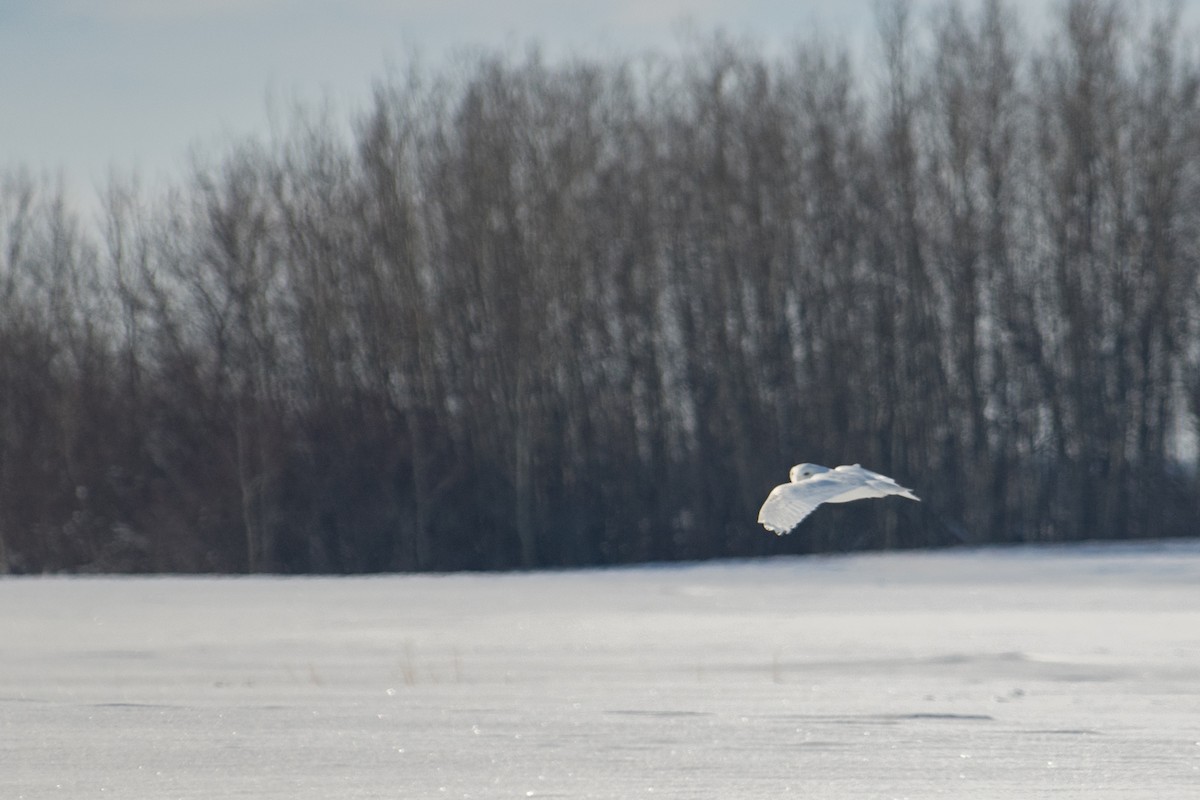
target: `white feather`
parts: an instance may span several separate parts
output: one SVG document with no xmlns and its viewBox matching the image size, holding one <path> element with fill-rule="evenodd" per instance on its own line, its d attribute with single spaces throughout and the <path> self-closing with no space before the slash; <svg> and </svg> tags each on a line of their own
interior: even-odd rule
<svg viewBox="0 0 1200 800">
<path fill-rule="evenodd" d="M 920 499 L 908 489 L 899 485 L 891 478 L 864 468 L 857 464 L 839 466 L 833 469 L 808 463 L 794 466 L 789 472 L 790 482 L 776 487 L 771 491 L 759 512 L 758 522 L 777 535 L 788 533 L 821 504 L 850 502 L 855 500 L 896 495 L 916 501 Z"/>
</svg>

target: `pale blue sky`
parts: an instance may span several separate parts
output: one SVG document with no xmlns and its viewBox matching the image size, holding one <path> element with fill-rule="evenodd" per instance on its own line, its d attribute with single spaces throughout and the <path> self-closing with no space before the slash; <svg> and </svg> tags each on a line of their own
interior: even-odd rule
<svg viewBox="0 0 1200 800">
<path fill-rule="evenodd" d="M 98 186 L 110 168 L 139 170 L 151 184 L 180 170 L 192 145 L 209 145 L 268 128 L 267 95 L 313 102 L 329 100 L 344 117 L 364 104 L 373 80 L 414 47 L 433 65 L 451 49 L 480 45 L 502 47 L 538 41 L 549 55 L 578 50 L 597 54 L 673 48 L 685 21 L 704 33 L 720 26 L 734 35 L 748 35 L 771 47 L 814 31 L 866 47 L 874 35 L 873 0 L 587 0 L 571 3 L 548 0 L 87 0 L 0 0 L 0 168 L 23 164 L 37 171 L 63 171 L 73 186 Z M 1048 2 L 1015 1 L 1028 29 L 1043 25 Z M 1184 0 L 1187 22 L 1196 18 L 1200 0 Z"/>
</svg>

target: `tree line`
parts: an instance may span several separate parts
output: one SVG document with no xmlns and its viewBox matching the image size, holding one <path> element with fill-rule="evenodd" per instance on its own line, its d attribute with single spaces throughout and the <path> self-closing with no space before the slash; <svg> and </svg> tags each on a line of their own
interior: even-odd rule
<svg viewBox="0 0 1200 800">
<path fill-rule="evenodd" d="M 231 143 L 161 192 L 118 178 L 103 188 L 96 225 L 74 212 L 62 185 L 15 167 L 0 172 L 0 570 L 349 572 L 554 567 L 840 549 L 1195 535 L 1200 518 L 1194 432 L 1200 412 L 1200 66 L 1180 38 L 1177 11 L 1144 22 L 1106 0 L 1066 1 L 1050 35 L 1028 36 L 1004 1 L 986 0 L 971 11 L 953 3 L 918 19 L 903 2 L 880 8 L 878 57 L 862 67 L 840 48 L 805 39 L 774 55 L 722 34 L 694 40 L 675 55 L 548 59 L 538 53 L 475 53 L 431 70 L 414 61 L 377 83 L 371 103 L 347 123 L 315 108 L 295 108 L 269 137 Z M 779 540 L 754 525 L 757 505 L 795 462 L 862 463 L 913 487 L 926 502 L 854 504 L 816 515 L 799 534 Z"/>
</svg>

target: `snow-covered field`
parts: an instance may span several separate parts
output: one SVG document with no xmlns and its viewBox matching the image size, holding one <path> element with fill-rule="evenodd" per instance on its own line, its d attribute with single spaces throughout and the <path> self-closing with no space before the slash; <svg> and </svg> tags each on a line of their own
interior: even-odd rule
<svg viewBox="0 0 1200 800">
<path fill-rule="evenodd" d="M 770 798 L 785 795 L 808 798 L 1200 798 L 1200 542 L 825 557 L 559 573 L 345 578 L 12 578 L 0 580 L 0 798 Z"/>
</svg>

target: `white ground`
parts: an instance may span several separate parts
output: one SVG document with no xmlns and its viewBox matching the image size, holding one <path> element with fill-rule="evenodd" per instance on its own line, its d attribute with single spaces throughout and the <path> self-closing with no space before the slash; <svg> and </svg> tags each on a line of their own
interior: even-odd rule
<svg viewBox="0 0 1200 800">
<path fill-rule="evenodd" d="M 810 558 L 543 574 L 382 577 L 344 579 L 16 578 L 0 580 L 0 798 L 722 798 L 1032 798 L 1200 798 L 1200 542 Z"/>
</svg>

